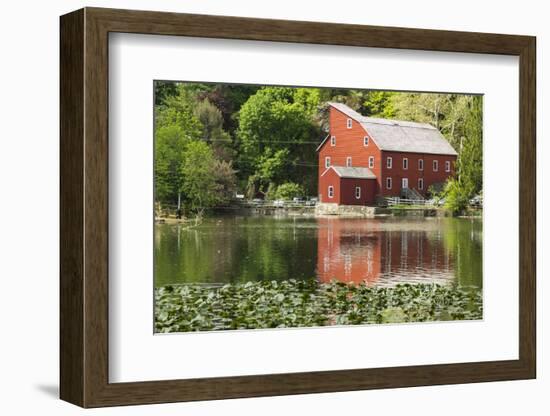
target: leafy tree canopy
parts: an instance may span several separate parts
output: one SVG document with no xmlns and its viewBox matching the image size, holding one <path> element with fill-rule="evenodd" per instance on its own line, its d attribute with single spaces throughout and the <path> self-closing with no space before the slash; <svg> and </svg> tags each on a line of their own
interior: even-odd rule
<svg viewBox="0 0 550 416">
<path fill-rule="evenodd" d="M 291 200 L 296 197 L 303 197 L 305 194 L 304 190 L 299 184 L 287 182 L 282 184 L 278 186 L 275 192 L 275 199 L 286 200 Z"/>
<path fill-rule="evenodd" d="M 199 213 L 208 208 L 226 203 L 231 197 L 234 190 L 234 172 L 229 163 L 217 160 L 216 159 L 212 150 L 208 144 L 202 141 L 192 141 L 187 145 L 183 155 L 180 171 L 182 179 L 181 184 L 181 190 L 185 197 L 186 203 L 191 210 Z"/>
<path fill-rule="evenodd" d="M 261 155 L 266 147 L 274 149 L 288 148 L 292 151 L 300 142 L 308 141 L 311 137 L 313 114 L 318 104 L 318 93 L 304 89 L 273 87 L 267 87 L 260 90 L 248 99 L 239 112 L 239 126 L 237 133 L 243 152 L 249 157 L 257 157 Z M 252 165 L 256 165 L 253 160 Z"/>
</svg>

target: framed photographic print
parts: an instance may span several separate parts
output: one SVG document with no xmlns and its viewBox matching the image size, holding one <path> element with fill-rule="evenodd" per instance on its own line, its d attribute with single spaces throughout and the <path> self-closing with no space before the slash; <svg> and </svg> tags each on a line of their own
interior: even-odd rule
<svg viewBox="0 0 550 416">
<path fill-rule="evenodd" d="M 534 37 L 89 8 L 61 16 L 61 399 L 88 407 L 356 390 L 535 378 L 536 372 L 535 293 L 535 41 Z"/>
</svg>

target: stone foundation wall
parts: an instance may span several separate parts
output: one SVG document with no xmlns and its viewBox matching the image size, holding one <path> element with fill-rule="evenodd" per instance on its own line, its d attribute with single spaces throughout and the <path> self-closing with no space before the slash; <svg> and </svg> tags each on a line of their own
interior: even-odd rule
<svg viewBox="0 0 550 416">
<path fill-rule="evenodd" d="M 368 206 L 344 205 L 339 205 L 335 203 L 318 203 L 315 208 L 315 216 L 321 216 L 334 215 L 346 217 L 352 217 L 373 218 L 377 212 L 377 208 Z"/>
</svg>

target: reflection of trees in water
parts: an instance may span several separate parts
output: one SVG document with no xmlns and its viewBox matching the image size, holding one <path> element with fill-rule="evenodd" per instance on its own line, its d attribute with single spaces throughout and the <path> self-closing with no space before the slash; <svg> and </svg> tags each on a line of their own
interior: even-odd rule
<svg viewBox="0 0 550 416">
<path fill-rule="evenodd" d="M 177 231 L 177 226 L 157 225 L 155 235 L 155 281 L 157 285 L 173 283 L 210 283 L 241 282 L 252 280 L 314 279 L 317 251 L 315 220 L 285 218 L 261 217 L 222 217 L 205 219 L 203 224 L 192 229 Z"/>
<path fill-rule="evenodd" d="M 331 218 L 315 219 L 259 217 L 223 217 L 206 219 L 200 226 L 187 230 L 171 225 L 156 225 L 155 230 L 155 281 L 157 285 L 173 283 L 217 283 L 262 280 L 308 279 L 316 276 L 322 281 L 329 281 L 333 278 L 349 281 L 367 281 L 373 284 L 387 282 L 391 284 L 400 280 L 427 281 L 431 278 L 444 282 L 455 279 L 462 285 L 481 285 L 481 265 L 482 231 L 481 222 L 461 219 L 419 219 L 409 220 L 382 219 L 366 220 Z"/>
<path fill-rule="evenodd" d="M 444 223 L 445 229 L 443 240 L 445 245 L 448 249 L 453 251 L 455 258 L 457 279 L 459 284 L 465 286 L 475 286 L 482 287 L 482 222 L 478 220 L 463 219 L 459 221 Z"/>
</svg>

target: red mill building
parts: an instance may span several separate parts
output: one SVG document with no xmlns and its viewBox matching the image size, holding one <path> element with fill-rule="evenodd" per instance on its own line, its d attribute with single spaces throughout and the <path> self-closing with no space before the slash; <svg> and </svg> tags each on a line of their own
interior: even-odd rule
<svg viewBox="0 0 550 416">
<path fill-rule="evenodd" d="M 436 128 L 428 124 L 365 117 L 343 104 L 331 102 L 329 120 L 330 130 L 327 136 L 317 149 L 319 153 L 319 201 L 325 203 L 335 203 L 341 205 L 374 205 L 377 197 L 389 197 L 422 198 L 431 185 L 444 183 L 453 174 L 457 153 Z"/>
</svg>

